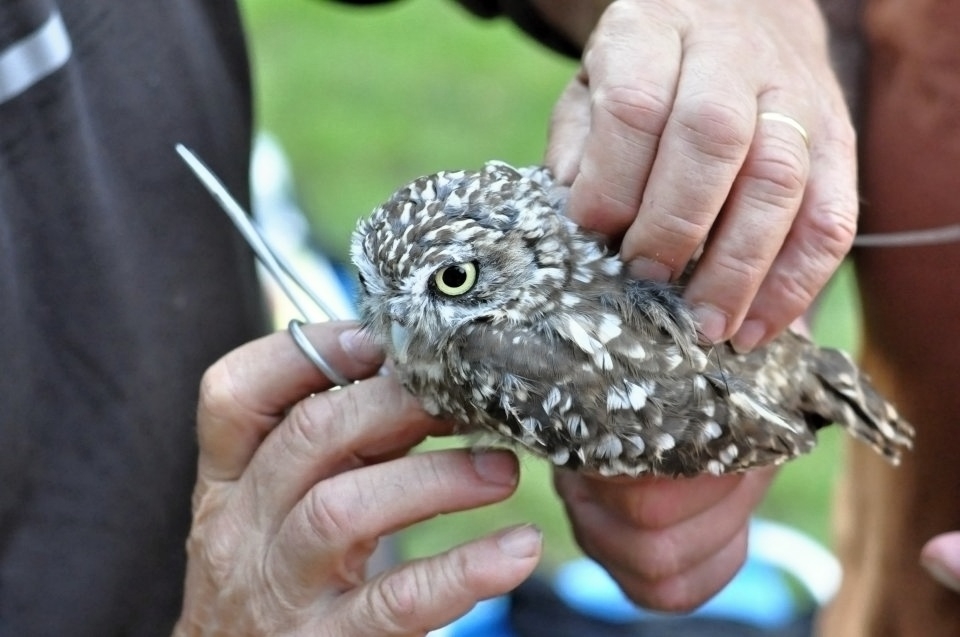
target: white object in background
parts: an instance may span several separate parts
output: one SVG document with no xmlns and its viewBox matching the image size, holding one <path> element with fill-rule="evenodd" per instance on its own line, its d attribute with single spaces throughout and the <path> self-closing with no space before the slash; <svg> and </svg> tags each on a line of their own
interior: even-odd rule
<svg viewBox="0 0 960 637">
<path fill-rule="evenodd" d="M 840 587 L 842 576 L 842 570 L 839 561 L 830 551 L 808 536 L 790 527 L 772 521 L 754 518 L 750 524 L 750 537 L 748 547 L 748 559 L 754 559 L 776 567 L 795 578 L 809 593 L 818 606 L 822 607 L 832 600 Z"/>
<path fill-rule="evenodd" d="M 297 203 L 289 162 L 278 142 L 270 134 L 260 133 L 256 137 L 251 164 L 252 213 L 263 236 L 274 252 L 282 256 L 304 281 L 309 282 L 311 290 L 326 302 L 337 319 L 355 319 L 357 315 L 350 290 L 346 288 L 329 259 L 321 253 L 311 239 L 309 222 Z M 267 290 L 275 322 L 278 327 L 286 327 L 289 318 L 300 314 L 262 266 L 258 266 L 263 284 Z M 313 315 L 304 317 L 309 321 L 322 321 L 333 317 Z"/>
</svg>

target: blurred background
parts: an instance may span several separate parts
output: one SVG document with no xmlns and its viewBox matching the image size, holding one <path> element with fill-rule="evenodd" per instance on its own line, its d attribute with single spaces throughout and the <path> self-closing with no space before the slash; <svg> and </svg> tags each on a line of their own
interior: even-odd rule
<svg viewBox="0 0 960 637">
<path fill-rule="evenodd" d="M 543 49 L 505 21 L 479 21 L 450 0 L 407 0 L 376 7 L 351 7 L 324 0 L 241 0 L 251 45 L 259 126 L 277 138 L 291 160 L 298 199 L 308 214 L 315 242 L 334 258 L 345 260 L 354 223 L 405 181 L 443 169 L 476 168 L 489 159 L 500 159 L 519 166 L 538 162 L 542 156 L 552 104 L 576 69 L 575 63 Z M 402 536 L 402 551 L 408 556 L 429 555 L 502 526 L 532 521 L 545 530 L 546 569 L 579 555 L 552 487 L 547 463 L 525 456 L 519 492 L 505 503 L 474 511 L 447 515 L 422 523 Z M 830 494 L 842 460 L 842 436 L 833 427 L 820 434 L 820 444 L 813 454 L 784 467 L 758 514 L 787 524 L 829 545 Z M 854 285 L 849 268 L 843 268 L 826 293 L 814 329 L 818 342 L 856 352 L 858 318 Z M 454 444 L 448 440 L 426 442 L 426 447 Z"/>
</svg>

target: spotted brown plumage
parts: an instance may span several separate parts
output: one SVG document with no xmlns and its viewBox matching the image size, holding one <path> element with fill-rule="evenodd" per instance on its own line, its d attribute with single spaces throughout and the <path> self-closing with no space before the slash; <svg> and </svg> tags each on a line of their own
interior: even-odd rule
<svg viewBox="0 0 960 637">
<path fill-rule="evenodd" d="M 431 413 L 453 417 L 465 432 L 490 432 L 561 465 L 612 475 L 677 475 L 718 474 L 782 462 L 812 449 L 818 428 L 835 421 L 896 464 L 914 433 L 843 352 L 819 347 L 797 334 L 787 331 L 767 346 L 739 355 L 728 344 L 701 346 L 694 320 L 678 286 L 629 279 L 619 259 L 607 250 L 600 238 L 578 228 L 562 214 L 566 192 L 543 167 L 518 169 L 491 161 L 479 171 L 451 171 L 423 177 L 402 188 L 358 225 L 351 252 L 361 279 L 360 311 L 366 328 L 385 345 L 401 381 Z"/>
</svg>

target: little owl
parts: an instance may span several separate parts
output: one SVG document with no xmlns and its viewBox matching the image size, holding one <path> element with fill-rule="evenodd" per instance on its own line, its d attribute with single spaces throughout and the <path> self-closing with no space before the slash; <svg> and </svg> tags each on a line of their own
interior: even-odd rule
<svg viewBox="0 0 960 637">
<path fill-rule="evenodd" d="M 420 178 L 400 190 L 357 226 L 351 253 L 361 277 L 360 311 L 365 327 L 386 346 L 400 380 L 431 413 L 454 418 L 464 433 L 491 432 L 562 466 L 610 475 L 679 475 L 720 474 L 783 462 L 812 449 L 818 428 L 836 422 L 894 463 L 912 442 L 913 430 L 878 393 L 844 352 L 817 346 L 789 330 L 764 347 L 739 355 L 727 344 L 703 345 L 680 285 L 630 279 L 618 257 L 607 249 L 602 238 L 581 230 L 562 214 L 567 191 L 542 167 L 518 169 L 493 161 L 478 171 L 443 172 Z"/>
</svg>

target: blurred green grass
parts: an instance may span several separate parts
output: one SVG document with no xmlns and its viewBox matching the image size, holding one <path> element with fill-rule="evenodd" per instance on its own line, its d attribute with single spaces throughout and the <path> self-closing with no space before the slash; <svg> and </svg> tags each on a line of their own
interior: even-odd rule
<svg viewBox="0 0 960 637">
<path fill-rule="evenodd" d="M 351 7 L 334 2 L 245 0 L 241 3 L 248 25 L 260 123 L 279 137 L 291 157 L 302 200 L 315 219 L 318 239 L 330 254 L 345 257 L 350 232 L 359 216 L 364 215 L 400 185 L 417 176 L 442 169 L 472 167 L 494 157 L 516 164 L 537 163 L 542 155 L 551 103 L 575 69 L 573 62 L 549 52 L 517 34 L 508 22 L 475 20 L 455 3 L 443 0 L 411 0 L 373 7 Z"/>
<path fill-rule="evenodd" d="M 311 216 L 318 242 L 332 255 L 344 258 L 353 224 L 402 183 L 416 176 L 446 168 L 474 167 L 493 157 L 522 165 L 540 161 L 553 102 L 575 70 L 575 64 L 539 47 L 506 22 L 475 20 L 452 2 L 441 0 L 408 0 L 391 5 L 361 8 L 308 0 L 241 0 L 251 46 L 259 125 L 277 136 L 291 157 L 300 198 Z M 522 479 L 517 494 L 505 503 L 473 511 L 441 516 L 419 525 L 403 536 L 404 551 L 411 556 L 430 554 L 505 525 L 532 520 L 545 530 L 548 565 L 578 555 L 545 463 L 529 457 L 522 459 Z M 823 432 L 817 451 L 784 467 L 758 513 L 783 521 L 827 543 L 829 536 L 829 497 L 841 463 L 841 436 L 833 428 Z M 825 296 L 815 327 L 817 341 L 855 351 L 858 319 L 851 269 L 844 268 Z M 425 448 L 450 445 L 451 441 L 426 443 Z"/>
</svg>

